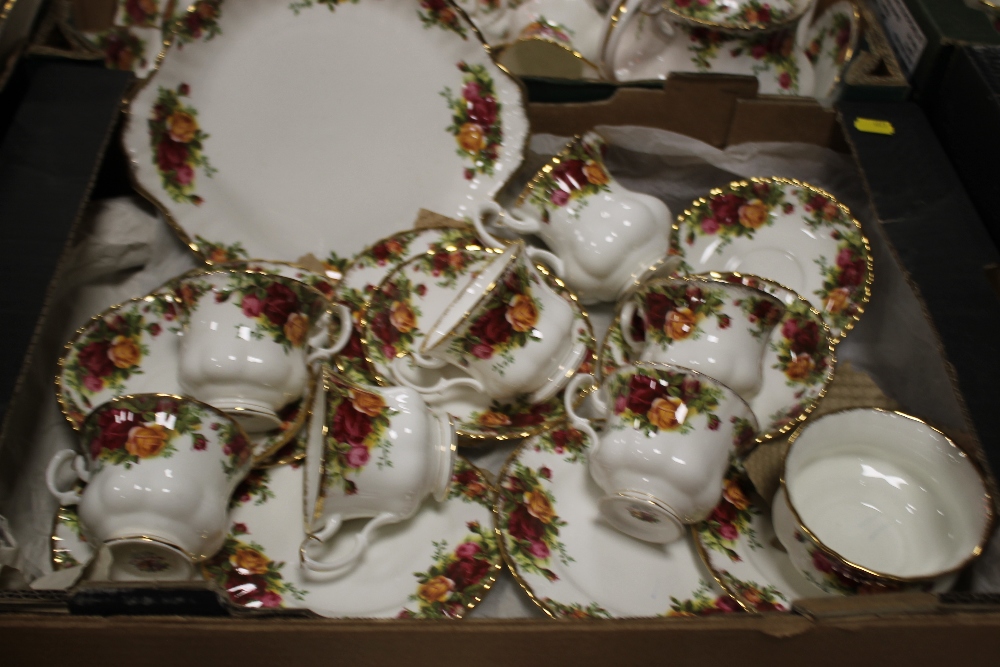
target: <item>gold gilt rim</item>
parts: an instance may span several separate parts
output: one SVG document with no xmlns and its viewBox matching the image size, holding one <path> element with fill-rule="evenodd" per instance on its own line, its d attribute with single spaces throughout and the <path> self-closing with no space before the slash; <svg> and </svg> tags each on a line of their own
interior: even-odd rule
<svg viewBox="0 0 1000 667">
<path fill-rule="evenodd" d="M 497 57 L 502 58 L 505 52 L 512 47 L 521 44 L 532 42 L 537 42 L 549 44 L 559 48 L 568 54 L 596 72 L 599 78 L 596 80 L 603 80 L 604 78 L 599 65 L 589 59 L 577 50 L 563 43 L 556 40 L 539 36 L 533 36 L 531 37 L 519 37 L 512 41 L 499 44 L 494 47 L 498 53 Z"/>
<path fill-rule="evenodd" d="M 874 279 L 874 264 L 870 242 L 858 220 L 851 214 L 850 209 L 829 192 L 801 180 L 783 177 L 773 176 L 769 177 L 754 177 L 733 181 L 723 187 L 713 188 L 708 194 L 697 199 L 677 217 L 672 226 L 673 233 L 670 244 L 670 253 L 683 259 L 686 255 L 681 244 L 680 235 L 682 225 L 685 225 L 695 209 L 707 206 L 709 200 L 737 187 L 746 187 L 753 183 L 780 184 L 786 186 L 799 187 L 828 198 L 849 219 L 860 234 L 865 253 L 866 269 L 866 278 L 861 291 L 862 298 L 855 303 L 856 311 L 837 336 L 831 336 L 831 343 L 835 348 L 854 327 L 859 320 L 871 298 L 871 290 Z M 796 294 L 796 291 L 776 281 L 752 274 L 740 274 L 761 279 Z"/>
<path fill-rule="evenodd" d="M 65 540 L 57 535 L 59 528 L 69 518 L 65 516 L 66 511 L 71 511 L 78 517 L 77 513 L 66 506 L 60 505 L 55 512 L 51 526 L 51 533 L 49 538 L 51 562 L 54 571 L 65 569 L 73 566 L 66 562 L 63 553 L 67 555 L 79 564 L 84 565 L 73 555 L 73 549 L 58 545 Z M 84 540 L 81 533 L 75 532 L 67 526 L 68 530 L 75 535 L 78 540 L 92 549 L 91 545 Z M 75 490 L 79 493 L 84 486 L 78 482 L 75 486 Z"/>
<path fill-rule="evenodd" d="M 126 140 L 129 128 L 135 119 L 133 104 L 138 95 L 156 76 L 175 36 L 174 27 L 181 23 L 181 16 L 173 17 L 171 30 L 164 37 L 161 49 L 149 74 L 143 79 L 137 80 L 123 98 L 121 107 L 123 119 L 122 128 L 119 134 L 120 145 L 129 167 L 127 171 L 130 183 L 136 192 L 153 205 L 176 235 L 197 259 L 210 266 L 214 264 L 200 252 L 189 234 L 181 226 L 158 197 L 147 190 L 139 181 L 138 175 L 139 165 L 129 151 Z M 499 62 L 493 49 L 484 38 L 477 26 L 454 0 L 446 0 L 452 10 L 459 15 L 484 49 L 487 58 L 509 81 L 518 92 L 520 100 L 519 106 L 525 125 L 524 137 L 520 150 L 520 159 L 512 165 L 507 179 L 497 184 L 495 192 L 502 192 L 515 177 L 527 154 L 531 133 L 531 124 L 527 110 L 528 92 L 525 83 Z M 196 12 L 196 7 L 193 2 L 182 16 Z M 370 246 L 361 251 L 369 250 Z"/>
<path fill-rule="evenodd" d="M 664 0 L 661 4 L 662 9 L 686 24 L 696 27 L 708 28 L 738 34 L 746 34 L 752 36 L 769 33 L 788 28 L 802 19 L 814 2 L 804 1 L 798 11 L 794 11 L 782 20 L 767 23 L 740 21 L 716 21 L 701 19 L 687 15 L 668 5 L 673 0 Z"/>
<path fill-rule="evenodd" d="M 580 305 L 578 298 L 566 285 L 564 281 L 543 265 L 535 263 L 534 267 L 548 282 L 550 287 L 561 297 L 569 300 L 576 319 L 582 319 L 589 336 L 586 350 L 592 365 L 597 363 L 599 349 L 588 312 Z M 466 440 L 462 446 L 474 447 L 480 444 L 532 437 L 550 429 L 565 418 L 560 416 L 529 427 L 521 427 L 516 432 L 487 435 L 481 432 L 463 430 L 456 421 L 456 435 Z M 379 386 L 395 386 L 394 382 L 379 373 L 372 358 L 368 354 L 369 343 L 368 332 L 369 327 L 368 314 L 371 298 L 364 302 L 359 314 L 358 331 L 362 347 L 365 352 L 364 363 L 366 370 Z M 374 292 L 381 292 L 386 284 L 400 271 L 428 253 L 421 253 L 399 264 L 387 273 Z M 464 246 L 469 250 L 473 250 L 499 255 L 503 250 L 487 248 L 478 244 Z M 589 393 L 597 389 L 581 390 L 574 407 L 579 406 Z"/>
<path fill-rule="evenodd" d="M 17 0 L 7 0 L 4 4 L 0 5 L 0 33 L 1 35 L 7 21 L 12 13 Z"/>
<path fill-rule="evenodd" d="M 645 284 L 661 281 L 678 280 L 709 280 L 713 282 L 725 282 L 729 284 L 743 284 L 726 281 L 724 276 L 731 276 L 758 281 L 786 291 L 807 307 L 811 315 L 816 318 L 827 343 L 828 372 L 817 395 L 798 416 L 784 425 L 756 437 L 752 447 L 768 442 L 786 434 L 803 424 L 817 408 L 827 393 L 834 377 L 837 363 L 836 345 L 823 316 L 809 301 L 794 291 L 774 281 L 753 275 L 736 272 L 719 272 L 711 271 L 703 274 L 694 274 L 687 276 L 666 276 L 654 278 Z M 598 353 L 597 370 L 599 380 L 602 384 L 605 378 L 604 369 L 605 362 L 614 364 L 613 359 L 605 357 L 605 351 L 611 348 L 610 337 L 606 335 Z M 609 333 L 616 328 L 621 331 L 621 304 L 615 309 L 615 316 L 608 330 Z"/>
<path fill-rule="evenodd" d="M 815 545 L 828 556 L 854 569 L 878 580 L 901 584 L 923 583 L 960 571 L 982 555 L 996 527 L 996 510 L 995 501 L 990 491 L 989 476 L 979 461 L 967 453 L 942 431 L 921 418 L 901 411 L 872 407 L 851 407 L 830 412 L 818 417 L 795 432 L 789 439 L 789 449 L 783 461 L 780 482 L 781 487 L 785 492 L 786 504 L 796 522 L 796 527 L 806 534 Z M 969 463 L 981 482 L 986 502 L 987 518 L 980 539 L 970 554 L 956 566 L 940 571 L 913 577 L 902 577 L 879 572 L 855 563 L 840 554 L 826 545 L 805 525 L 793 503 L 786 482 L 787 466 L 794 444 L 811 425 L 819 422 L 828 417 L 833 417 L 856 411 L 893 415 L 913 421 L 926 427 L 938 434 Z"/>
<path fill-rule="evenodd" d="M 991 10 L 1000 10 L 1000 4 L 995 3 L 990 0 L 978 0 L 978 2 L 981 6 Z"/>
</svg>

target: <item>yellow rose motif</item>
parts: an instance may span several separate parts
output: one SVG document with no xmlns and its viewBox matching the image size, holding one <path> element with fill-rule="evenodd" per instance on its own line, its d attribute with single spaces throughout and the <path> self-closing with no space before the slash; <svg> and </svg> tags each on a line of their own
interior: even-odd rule
<svg viewBox="0 0 1000 667">
<path fill-rule="evenodd" d="M 203 19 L 211 19 L 217 16 L 216 10 L 209 2 L 198 3 L 196 11 L 199 17 Z"/>
<path fill-rule="evenodd" d="M 308 332 L 309 325 L 308 318 L 304 315 L 300 313 L 293 313 L 289 315 L 283 328 L 284 334 L 292 344 L 294 346 L 301 346 L 305 339 Z"/>
<path fill-rule="evenodd" d="M 511 324 L 515 331 L 522 332 L 528 332 L 532 330 L 537 322 L 538 318 L 538 312 L 533 300 L 528 296 L 522 294 L 518 294 L 513 298 L 508 307 L 505 317 L 507 321 Z"/>
<path fill-rule="evenodd" d="M 270 560 L 267 556 L 257 550 L 250 547 L 239 547 L 230 558 L 230 562 L 239 573 L 245 575 L 259 575 L 266 574 Z"/>
<path fill-rule="evenodd" d="M 130 368 L 138 364 L 141 359 L 141 351 L 137 341 L 132 338 L 123 336 L 116 336 L 112 341 L 108 351 L 108 356 L 113 363 L 117 368 L 124 369 Z"/>
<path fill-rule="evenodd" d="M 731 504 L 739 510 L 744 510 L 748 508 L 750 503 L 740 487 L 734 480 L 727 478 L 723 482 L 723 495 Z"/>
<path fill-rule="evenodd" d="M 783 58 L 788 58 L 792 53 L 795 43 L 793 37 L 789 36 L 783 41 L 781 46 L 780 53 Z"/>
<path fill-rule="evenodd" d="M 454 582 L 443 575 L 439 575 L 418 586 L 417 596 L 428 602 L 443 602 L 449 598 L 454 588 Z"/>
<path fill-rule="evenodd" d="M 129 432 L 125 447 L 127 452 L 141 459 L 156 456 L 164 449 L 170 436 L 165 427 L 158 424 L 149 424 L 151 425 L 133 427 Z"/>
<path fill-rule="evenodd" d="M 356 410 L 372 417 L 379 415 L 385 408 L 386 404 L 380 395 L 373 393 L 358 391 L 352 391 L 350 396 L 352 405 Z"/>
<path fill-rule="evenodd" d="M 661 429 L 667 430 L 675 428 L 682 422 L 677 417 L 677 411 L 684 403 L 678 398 L 669 396 L 664 398 L 657 398 L 653 401 L 647 414 L 647 419 L 654 425 Z"/>
<path fill-rule="evenodd" d="M 757 198 L 740 207 L 738 212 L 740 224 L 745 227 L 751 229 L 758 229 L 764 225 L 767 221 L 769 216 L 769 208 Z"/>
<path fill-rule="evenodd" d="M 838 314 L 848 305 L 850 293 L 847 288 L 841 287 L 830 292 L 824 305 L 826 311 L 832 314 Z"/>
<path fill-rule="evenodd" d="M 747 602 L 749 602 L 752 606 L 756 607 L 759 603 L 763 601 L 760 591 L 755 588 L 747 586 L 740 591 L 743 595 Z"/>
<path fill-rule="evenodd" d="M 590 183 L 598 186 L 607 184 L 609 181 L 609 176 L 603 167 L 599 164 L 595 162 L 587 162 L 583 168 L 583 172 L 587 179 Z"/>
<path fill-rule="evenodd" d="M 198 129 L 198 124 L 194 117 L 190 114 L 179 110 L 174 112 L 171 116 L 167 118 L 166 124 L 170 137 L 175 141 L 181 143 L 188 143 L 193 140 Z"/>
<path fill-rule="evenodd" d="M 138 6 L 144 15 L 153 15 L 157 13 L 157 6 L 154 0 L 138 0 Z"/>
<path fill-rule="evenodd" d="M 752 8 L 748 8 L 745 13 L 746 21 L 749 23 L 759 23 L 759 14 L 756 10 Z"/>
<path fill-rule="evenodd" d="M 460 270 L 464 267 L 465 263 L 465 259 L 464 255 L 460 252 L 453 252 L 448 255 L 448 263 L 450 267 L 456 270 Z"/>
<path fill-rule="evenodd" d="M 462 149 L 470 153 L 477 153 L 485 147 L 486 141 L 485 135 L 483 129 L 477 123 L 466 123 L 462 125 L 456 138 L 458 143 Z"/>
<path fill-rule="evenodd" d="M 696 326 L 697 318 L 693 312 L 687 306 L 679 309 L 668 311 L 664 327 L 664 332 L 673 340 L 682 340 L 687 338 L 694 333 Z"/>
<path fill-rule="evenodd" d="M 385 243 L 385 247 L 390 256 L 394 256 L 398 255 L 402 253 L 404 249 L 402 243 L 395 239 L 391 239 Z"/>
<path fill-rule="evenodd" d="M 408 303 L 396 301 L 391 306 L 389 319 L 392 326 L 402 333 L 407 333 L 413 330 L 416 325 L 416 317 L 413 312 Z"/>
<path fill-rule="evenodd" d="M 796 381 L 800 381 L 806 379 L 815 368 L 815 363 L 812 357 L 806 354 L 800 354 L 789 362 L 787 366 L 784 370 L 785 375 L 791 380 Z"/>
<path fill-rule="evenodd" d="M 528 513 L 538 519 L 542 522 L 548 524 L 555 516 L 554 509 L 544 492 L 540 490 L 537 490 L 524 493 L 524 498 Z"/>
<path fill-rule="evenodd" d="M 832 201 L 828 201 L 823 207 L 822 212 L 823 217 L 828 220 L 832 220 L 836 218 L 839 212 L 838 207 Z"/>
<path fill-rule="evenodd" d="M 218 247 L 212 249 L 208 257 L 208 261 L 212 263 L 224 263 L 230 260 L 227 252 L 224 248 Z"/>
<path fill-rule="evenodd" d="M 490 411 L 488 411 L 479 416 L 477 421 L 482 426 L 489 428 L 495 428 L 510 425 L 510 420 L 508 416 L 501 413 Z"/>
</svg>

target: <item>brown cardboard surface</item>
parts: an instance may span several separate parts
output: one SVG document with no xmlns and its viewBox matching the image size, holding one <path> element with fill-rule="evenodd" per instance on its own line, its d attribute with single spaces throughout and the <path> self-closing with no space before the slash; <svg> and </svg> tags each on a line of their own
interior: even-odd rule
<svg viewBox="0 0 1000 667">
<path fill-rule="evenodd" d="M 144 667 L 176 667 L 183 664 L 223 665 L 349 665 L 404 664 L 408 667 L 439 666 L 450 658 L 481 665 L 537 664 L 638 665 L 666 664 L 733 665 L 800 665 L 840 667 L 847 665 L 995 665 L 1000 646 L 1000 617 L 971 614 L 950 614 L 947 625 L 924 616 L 872 617 L 815 623 L 803 617 L 784 615 L 758 617 L 687 619 L 665 624 L 655 619 L 587 622 L 477 621 L 435 623 L 414 621 L 270 621 L 125 617 L 93 618 L 55 618 L 39 616 L 0 617 L 0 638 L 6 665 L 76 664 L 83 666 L 141 662 Z"/>
</svg>

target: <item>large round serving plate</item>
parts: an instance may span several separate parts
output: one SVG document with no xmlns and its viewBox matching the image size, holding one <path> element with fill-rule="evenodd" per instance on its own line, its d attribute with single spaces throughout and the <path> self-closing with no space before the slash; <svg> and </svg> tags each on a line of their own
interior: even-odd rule
<svg viewBox="0 0 1000 667">
<path fill-rule="evenodd" d="M 138 188 L 157 204 L 187 243 L 206 258 L 264 258 L 292 262 L 321 248 L 346 259 L 380 238 L 412 224 L 420 208 L 461 219 L 473 215 L 479 203 L 491 199 L 521 163 L 528 128 L 519 84 L 495 64 L 478 34 L 464 16 L 449 6 L 427 10 L 416 0 L 300 1 L 243 0 L 220 5 L 210 30 L 202 28 L 203 37 L 172 46 L 158 71 L 131 101 L 124 140 Z"/>
</svg>

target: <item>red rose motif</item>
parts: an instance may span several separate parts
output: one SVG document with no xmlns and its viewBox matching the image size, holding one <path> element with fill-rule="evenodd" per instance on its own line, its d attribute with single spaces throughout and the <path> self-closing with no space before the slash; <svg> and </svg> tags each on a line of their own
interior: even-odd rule
<svg viewBox="0 0 1000 667">
<path fill-rule="evenodd" d="M 480 342 L 479 344 L 473 345 L 470 351 L 472 355 L 480 359 L 490 359 L 493 355 L 493 348 L 489 345 Z"/>
<path fill-rule="evenodd" d="M 84 347 L 78 354 L 78 360 L 81 366 L 90 372 L 93 376 L 100 377 L 106 377 L 114 372 L 115 366 L 108 355 L 109 347 L 109 342 L 101 340 L 93 342 Z"/>
<path fill-rule="evenodd" d="M 540 404 L 532 407 L 531 411 L 525 412 L 519 412 L 510 416 L 511 425 L 515 427 L 523 427 L 540 424 L 544 422 L 546 418 L 545 411 L 545 404 Z"/>
<path fill-rule="evenodd" d="M 375 315 L 370 325 L 373 331 L 380 340 L 390 344 L 395 342 L 399 337 L 399 332 L 392 326 L 390 318 L 390 311 L 387 309 L 381 309 Z M 360 353 L 358 357 L 364 356 Z"/>
<path fill-rule="evenodd" d="M 430 11 L 434 12 L 439 11 L 445 8 L 447 4 L 445 0 L 422 0 L 421 6 Z"/>
<path fill-rule="evenodd" d="M 273 283 L 267 288 L 263 312 L 274 325 L 283 326 L 291 313 L 296 312 L 299 308 L 299 300 L 296 294 L 288 287 L 280 283 Z"/>
<path fill-rule="evenodd" d="M 779 76 L 778 82 L 782 89 L 789 89 L 791 85 L 792 81 L 790 73 L 786 72 L 782 72 Z"/>
<path fill-rule="evenodd" d="M 709 204 L 713 214 L 713 218 L 721 225 L 726 226 L 733 226 L 739 224 L 739 209 L 746 203 L 747 199 L 731 193 L 717 196 L 710 200 Z"/>
<path fill-rule="evenodd" d="M 751 48 L 751 55 L 754 59 L 759 60 L 763 58 L 767 54 L 768 50 L 766 44 L 762 43 L 756 43 Z"/>
<path fill-rule="evenodd" d="M 639 314 L 638 312 L 634 312 L 630 326 L 630 335 L 633 340 L 641 342 L 645 341 L 645 322 Z M 665 318 L 665 310 L 661 317 Z"/>
<path fill-rule="evenodd" d="M 847 266 L 843 268 L 838 280 L 839 285 L 845 287 L 852 287 L 860 285 L 863 282 L 866 269 L 866 262 L 862 259 L 858 259 Z"/>
<path fill-rule="evenodd" d="M 282 597 L 277 593 L 273 591 L 266 591 L 259 597 L 260 607 L 263 608 L 278 608 L 282 606 Z"/>
<path fill-rule="evenodd" d="M 525 506 L 521 505 L 511 513 L 508 519 L 508 531 L 510 535 L 516 539 L 524 541 L 538 541 L 544 532 L 544 526 L 540 520 L 530 515 Z"/>
<path fill-rule="evenodd" d="M 817 323 L 813 321 L 805 321 L 799 326 L 792 337 L 790 337 L 791 343 L 790 347 L 791 351 L 797 355 L 804 353 L 812 353 L 816 351 L 819 341 L 819 328 Z"/>
<path fill-rule="evenodd" d="M 729 597 L 719 597 L 715 603 L 716 608 L 722 613 L 734 613 L 739 611 L 740 609 L 737 603 Z"/>
<path fill-rule="evenodd" d="M 639 414 L 647 414 L 652 403 L 659 395 L 659 385 L 657 381 L 646 376 L 640 375 L 632 375 L 627 393 L 626 407 L 633 412 Z"/>
<path fill-rule="evenodd" d="M 470 485 L 479 483 L 479 478 L 476 472 L 470 468 L 455 475 L 454 480 L 455 485 L 462 488 L 469 487 Z"/>
<path fill-rule="evenodd" d="M 551 173 L 553 179 L 567 191 L 577 190 L 580 189 L 589 182 L 584 172 L 585 163 L 582 160 L 574 159 L 564 161 L 553 169 Z"/>
<path fill-rule="evenodd" d="M 259 575 L 244 575 L 234 570 L 229 573 L 225 583 L 225 588 L 231 600 L 235 603 L 245 606 L 255 606 L 266 592 L 268 583 Z"/>
<path fill-rule="evenodd" d="M 813 551 L 812 556 L 813 566 L 819 571 L 825 573 L 829 573 L 833 571 L 833 565 L 823 552 L 817 549 L 818 550 Z"/>
<path fill-rule="evenodd" d="M 127 411 L 111 409 L 100 413 L 97 419 L 97 434 L 90 446 L 90 454 L 92 459 L 97 459 L 102 450 L 115 450 L 123 448 L 128 438 L 129 431 L 137 424 L 133 421 L 128 419 L 118 419 Z"/>
<path fill-rule="evenodd" d="M 194 179 L 194 170 L 189 165 L 185 164 L 177 167 L 175 171 L 175 178 L 178 184 L 182 186 L 190 185 Z"/>
<path fill-rule="evenodd" d="M 180 167 L 186 165 L 188 158 L 188 149 L 186 145 L 166 137 L 157 145 L 157 164 L 159 169 L 163 172 L 168 172 L 175 171 Z"/>
<path fill-rule="evenodd" d="M 475 81 L 472 81 L 465 84 L 462 91 L 462 95 L 467 101 L 474 102 L 481 99 L 481 88 L 479 83 Z"/>
<path fill-rule="evenodd" d="M 700 395 L 702 388 L 699 380 L 688 377 L 682 383 L 682 393 L 681 400 L 686 403 L 696 398 Z"/>
<path fill-rule="evenodd" d="M 491 309 L 477 319 L 470 328 L 469 333 L 483 343 L 493 347 L 505 343 L 510 337 L 513 330 L 506 318 L 506 308 L 502 306 Z"/>
<path fill-rule="evenodd" d="M 822 210 L 828 200 L 822 195 L 818 194 L 814 194 L 807 202 L 804 207 L 807 212 Z"/>
<path fill-rule="evenodd" d="M 730 523 L 724 523 L 719 526 L 718 533 L 723 539 L 731 541 L 736 540 L 739 534 L 734 525 Z"/>
<path fill-rule="evenodd" d="M 720 525 L 730 523 L 735 520 L 737 513 L 735 506 L 724 500 L 716 505 L 711 514 L 708 521 L 720 523 Z"/>
<path fill-rule="evenodd" d="M 768 324 L 773 324 L 780 316 L 783 310 L 767 299 L 761 299 L 754 305 L 753 314 L 759 320 Z"/>
<path fill-rule="evenodd" d="M 353 446 L 361 446 L 365 439 L 372 431 L 371 418 L 363 413 L 355 409 L 348 400 L 343 400 L 338 406 L 335 413 L 332 426 L 333 436 L 340 442 L 345 442 Z"/>
<path fill-rule="evenodd" d="M 484 128 L 489 128 L 495 123 L 497 116 L 497 104 L 495 99 L 491 96 L 487 96 L 469 102 L 467 106 L 467 113 L 471 121 L 478 124 Z"/>
<path fill-rule="evenodd" d="M 668 311 L 673 308 L 673 301 L 668 297 L 664 295 L 656 293 L 648 293 L 645 299 L 645 312 L 651 329 L 662 329 L 664 325 Z M 633 327 L 635 324 L 635 317 L 633 320 Z M 643 337 L 639 340 L 644 340 L 644 332 Z"/>
<path fill-rule="evenodd" d="M 531 541 L 529 547 L 529 552 L 535 557 L 543 560 L 548 558 L 551 552 L 548 546 L 543 541 Z"/>
<path fill-rule="evenodd" d="M 155 337 L 159 335 L 162 330 L 159 324 L 155 322 L 149 325 L 148 329 L 147 329 L 151 336 Z"/>
<path fill-rule="evenodd" d="M 456 590 L 460 591 L 476 584 L 483 579 L 492 567 L 489 561 L 473 559 L 460 559 L 449 564 L 446 569 L 445 576 L 454 582 Z"/>
<path fill-rule="evenodd" d="M 557 206 L 564 206 L 568 202 L 569 198 L 569 193 L 564 190 L 560 189 L 555 189 L 550 196 L 550 200 Z"/>
<path fill-rule="evenodd" d="M 719 223 L 715 219 L 710 217 L 707 217 L 702 220 L 700 225 L 703 232 L 710 235 L 717 233 L 720 227 Z"/>
</svg>

